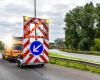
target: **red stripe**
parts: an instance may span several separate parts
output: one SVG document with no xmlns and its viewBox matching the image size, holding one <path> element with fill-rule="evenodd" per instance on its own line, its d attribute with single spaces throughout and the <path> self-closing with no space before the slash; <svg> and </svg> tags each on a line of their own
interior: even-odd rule
<svg viewBox="0 0 100 80">
<path fill-rule="evenodd" d="M 27 53 L 30 53 L 30 50 L 28 49 L 23 55 L 23 57 L 25 57 L 29 54 Z"/>
<path fill-rule="evenodd" d="M 28 25 L 34 21 L 31 19 L 25 24 L 23 25 Z"/>
<path fill-rule="evenodd" d="M 26 31 L 24 31 L 24 35 L 29 35 L 30 33 L 30 31 L 28 30 Z"/>
<path fill-rule="evenodd" d="M 40 28 L 37 28 L 43 33 L 41 34 L 45 35 L 44 31 Z"/>
<path fill-rule="evenodd" d="M 24 31 L 29 30 L 29 26 L 28 25 L 24 25 L 24 30 L 26 30 Z"/>
<path fill-rule="evenodd" d="M 33 38 L 45 38 L 42 36 L 37 36 L 32 35 L 32 36 L 29 37 Z"/>
<path fill-rule="evenodd" d="M 43 33 L 44 36 L 44 33 L 42 29 L 41 28 L 37 28 Z"/>
<path fill-rule="evenodd" d="M 45 49 L 43 50 L 44 54 L 46 54 L 48 57 L 48 53 Z"/>
<path fill-rule="evenodd" d="M 44 36 L 44 37 L 48 39 L 48 34 L 44 32 L 41 28 L 38 28 L 42 33 Z"/>
<path fill-rule="evenodd" d="M 42 55 L 40 55 L 40 56 L 44 62 L 48 62 L 46 58 Z"/>
<path fill-rule="evenodd" d="M 30 61 L 34 56 L 32 54 L 25 62 L 25 64 L 28 64 Z"/>
<path fill-rule="evenodd" d="M 43 33 L 44 36 L 45 34 L 45 33 L 41 28 L 37 28 Z"/>
<path fill-rule="evenodd" d="M 24 31 L 28 30 L 28 26 L 26 25 L 24 25 Z"/>
<path fill-rule="evenodd" d="M 41 22 L 41 19 L 39 18 L 35 18 L 38 19 L 39 22 Z"/>
<path fill-rule="evenodd" d="M 37 59 L 35 59 L 34 63 L 41 62 Z"/>
<path fill-rule="evenodd" d="M 45 24 L 43 24 L 43 26 L 46 30 L 46 34 L 44 36 L 48 39 L 49 39 L 48 34 L 48 26 Z"/>
<path fill-rule="evenodd" d="M 31 22 L 35 22 L 33 21 L 37 18 L 33 18 L 32 17 Z"/>
<path fill-rule="evenodd" d="M 34 27 L 35 28 L 31 28 L 33 29 L 29 32 L 31 33 L 40 25 L 36 23 Z"/>
<path fill-rule="evenodd" d="M 49 48 L 49 47 L 48 43 L 44 40 L 43 42 L 46 47 Z"/>
<path fill-rule="evenodd" d="M 43 24 L 43 26 L 47 31 L 48 33 L 48 26 L 45 25 L 47 24 Z"/>
<path fill-rule="evenodd" d="M 48 39 L 48 33 L 44 32 L 42 32 L 44 36 L 44 37 Z"/>
<path fill-rule="evenodd" d="M 26 38 L 26 36 L 29 36 L 30 32 L 29 31 L 29 27 L 28 25 L 25 29 L 24 27 L 24 33 L 23 37 Z"/>
<path fill-rule="evenodd" d="M 29 25 L 25 24 L 27 25 L 24 25 L 24 33 L 23 37 L 26 38 L 27 35 L 28 37 L 30 33 L 29 30 Z"/>
<path fill-rule="evenodd" d="M 24 48 L 29 45 L 30 41 L 29 40 L 23 45 L 24 47 Z"/>
</svg>

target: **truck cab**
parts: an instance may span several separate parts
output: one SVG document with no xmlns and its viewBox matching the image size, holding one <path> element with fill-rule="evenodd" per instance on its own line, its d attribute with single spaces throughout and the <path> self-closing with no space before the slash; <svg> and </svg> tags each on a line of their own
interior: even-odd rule
<svg viewBox="0 0 100 80">
<path fill-rule="evenodd" d="M 18 44 L 14 44 L 8 58 L 9 62 L 12 61 L 16 61 L 19 55 L 22 55 L 22 43 L 18 42 L 16 43 Z"/>
<path fill-rule="evenodd" d="M 6 45 L 6 47 L 4 51 L 3 58 L 3 59 L 7 59 L 9 62 L 14 61 L 16 61 L 19 55 L 22 55 L 22 38 L 20 37 L 14 37 L 13 40 L 12 46 L 9 48 L 8 49 L 9 45 Z"/>
</svg>

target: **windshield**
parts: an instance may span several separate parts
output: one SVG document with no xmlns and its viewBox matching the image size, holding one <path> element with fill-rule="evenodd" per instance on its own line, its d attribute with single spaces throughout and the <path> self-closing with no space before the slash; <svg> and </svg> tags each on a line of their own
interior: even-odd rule
<svg viewBox="0 0 100 80">
<path fill-rule="evenodd" d="M 22 50 L 23 48 L 22 49 L 22 44 L 14 44 L 13 49 L 14 50 Z"/>
</svg>

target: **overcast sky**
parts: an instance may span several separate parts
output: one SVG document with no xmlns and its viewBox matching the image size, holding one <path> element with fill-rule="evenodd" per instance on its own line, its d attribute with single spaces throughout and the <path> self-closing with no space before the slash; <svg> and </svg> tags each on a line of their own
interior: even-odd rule
<svg viewBox="0 0 100 80">
<path fill-rule="evenodd" d="M 87 3 L 87 2 L 89 3 L 91 1 L 95 4 L 98 3 L 100 3 L 100 0 L 35 0 L 37 1 L 37 17 L 42 18 L 46 18 L 46 19 L 48 18 L 50 22 L 49 29 L 50 33 L 49 31 L 50 42 L 52 42 L 57 38 L 63 38 L 64 36 L 64 31 L 63 29 L 64 25 L 64 21 L 65 13 L 69 11 L 71 9 L 77 6 L 81 6 Z M 27 15 L 28 16 L 34 16 L 34 0 L 0 0 L 0 39 L 7 36 L 5 35 L 9 33 L 10 33 L 14 36 L 22 36 L 23 20 L 23 16 Z"/>
</svg>

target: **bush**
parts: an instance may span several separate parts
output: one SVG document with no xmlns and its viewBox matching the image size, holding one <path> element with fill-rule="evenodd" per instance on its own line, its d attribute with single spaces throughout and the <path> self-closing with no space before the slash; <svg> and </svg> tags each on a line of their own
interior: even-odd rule
<svg viewBox="0 0 100 80">
<path fill-rule="evenodd" d="M 91 47 L 91 50 L 94 51 L 100 51 L 100 38 L 96 38 L 98 39 L 95 39 L 95 43 L 94 46 Z"/>
</svg>

